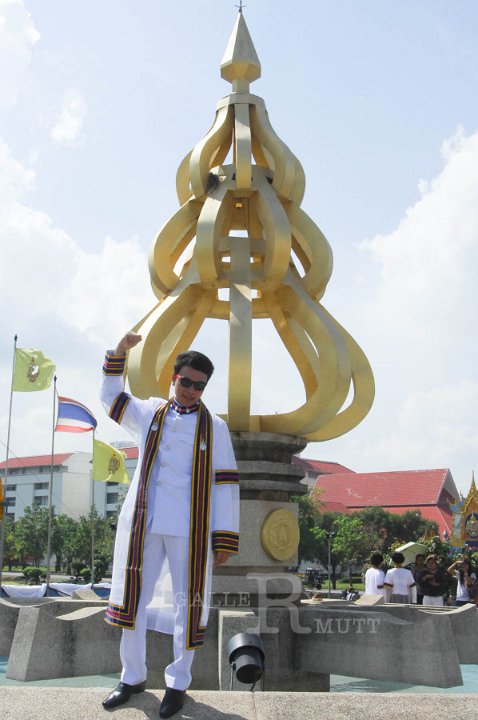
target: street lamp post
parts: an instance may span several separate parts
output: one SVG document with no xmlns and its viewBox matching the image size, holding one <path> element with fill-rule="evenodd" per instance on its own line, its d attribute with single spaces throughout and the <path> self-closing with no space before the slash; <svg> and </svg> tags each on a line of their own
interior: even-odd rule
<svg viewBox="0 0 478 720">
<path fill-rule="evenodd" d="M 335 535 L 336 532 L 330 531 L 326 533 L 328 545 L 328 596 L 330 599 L 331 589 L 331 543 L 332 539 Z"/>
</svg>

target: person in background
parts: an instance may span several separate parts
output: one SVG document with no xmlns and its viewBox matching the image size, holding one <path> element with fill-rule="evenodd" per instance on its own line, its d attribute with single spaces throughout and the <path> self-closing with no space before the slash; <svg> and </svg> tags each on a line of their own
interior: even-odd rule
<svg viewBox="0 0 478 720">
<path fill-rule="evenodd" d="M 386 596 L 386 592 L 384 586 L 385 574 L 382 568 L 384 563 L 384 558 L 382 554 L 378 552 L 372 554 L 370 561 L 372 566 L 365 572 L 365 594 L 379 595 Z"/>
<path fill-rule="evenodd" d="M 360 595 L 358 591 L 354 588 L 353 582 L 350 582 L 349 587 L 346 592 L 346 599 L 350 601 L 354 601 L 358 599 L 359 599 Z"/>
<path fill-rule="evenodd" d="M 469 559 L 464 556 L 453 563 L 448 569 L 448 573 L 456 578 L 457 582 L 456 598 L 455 603 L 456 606 L 462 606 L 468 603 L 473 603 L 473 587 L 476 582 L 476 575 L 472 568 Z"/>
<path fill-rule="evenodd" d="M 411 570 L 413 576 L 416 582 L 416 586 L 417 604 L 423 605 L 423 596 L 424 594 L 423 589 L 417 577 L 425 567 L 425 556 L 422 554 L 417 554 L 415 558 L 415 562 Z"/>
<path fill-rule="evenodd" d="M 423 593 L 423 600 L 422 604 L 425 606 L 443 606 L 444 603 L 443 598 L 445 591 L 445 572 L 438 564 L 436 555 L 432 554 L 426 557 L 425 567 L 417 572 L 416 571 L 415 577 L 417 584 L 421 586 Z"/>
<path fill-rule="evenodd" d="M 397 603 L 403 603 L 408 604 L 416 601 L 416 584 L 413 576 L 409 569 L 402 568 L 405 558 L 401 552 L 394 552 L 390 558 L 394 564 L 394 568 L 388 570 L 385 577 L 384 586 L 387 592 L 387 596 L 388 602 Z"/>
</svg>

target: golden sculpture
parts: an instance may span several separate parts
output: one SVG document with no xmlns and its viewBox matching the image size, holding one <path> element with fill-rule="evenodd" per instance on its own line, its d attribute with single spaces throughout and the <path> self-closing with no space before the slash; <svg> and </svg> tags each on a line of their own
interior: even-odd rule
<svg viewBox="0 0 478 720">
<path fill-rule="evenodd" d="M 478 494 L 473 473 L 469 492 L 466 498 L 457 499 L 450 507 L 453 514 L 451 536 L 449 541 L 452 546 L 459 548 L 467 546 L 472 550 L 478 550 Z"/>
<path fill-rule="evenodd" d="M 232 431 L 273 432 L 302 436 L 314 442 L 340 436 L 357 425 L 369 411 L 374 397 L 373 373 L 361 348 L 320 303 L 332 271 L 332 252 L 325 236 L 300 207 L 306 182 L 300 162 L 272 129 L 263 99 L 250 93 L 249 84 L 261 76 L 260 64 L 241 11 L 221 64 L 221 76 L 232 84 L 232 92 L 218 102 L 215 121 L 209 132 L 183 160 L 177 172 L 177 192 L 181 207 L 165 224 L 154 242 L 149 261 L 151 283 L 159 304 L 134 328 L 143 335 L 143 341 L 130 353 L 128 374 L 132 392 L 141 397 L 168 396 L 175 355 L 189 347 L 206 317 L 229 322 L 228 424 Z M 305 403 L 297 409 L 283 414 L 251 416 L 252 320 L 270 318 L 297 367 L 305 386 Z"/>
</svg>

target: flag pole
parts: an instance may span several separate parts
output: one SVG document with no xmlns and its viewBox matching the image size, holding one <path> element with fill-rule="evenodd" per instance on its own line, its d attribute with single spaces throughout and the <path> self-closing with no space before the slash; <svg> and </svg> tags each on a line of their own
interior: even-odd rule
<svg viewBox="0 0 478 720">
<path fill-rule="evenodd" d="M 94 474 L 93 470 L 94 466 L 92 462 L 91 479 L 91 588 L 93 591 L 94 581 L 94 555 L 95 533 L 95 523 L 94 510 L 95 506 L 94 499 Z M 93 428 L 93 462 L 94 460 L 95 431 Z"/>
<path fill-rule="evenodd" d="M 6 526 L 7 506 L 6 492 L 8 473 L 9 450 L 12 412 L 13 390 L 13 386 L 15 370 L 16 348 L 18 336 L 15 333 L 14 340 L 14 346 L 12 368 L 11 390 L 10 392 L 9 413 L 7 435 L 5 469 L 5 473 L 3 483 L 3 491 L 2 495 L 4 504 L 3 509 L 2 520 L 0 528 L 0 587 L 1 589 L 2 582 L 4 558 L 4 547 Z M 0 476 L 0 483 L 2 482 L 2 478 Z"/>
<path fill-rule="evenodd" d="M 46 589 L 45 596 L 49 595 L 50 576 L 51 552 L 52 528 L 52 512 L 53 508 L 52 504 L 53 492 L 54 455 L 55 426 L 56 391 L 57 376 L 55 374 L 54 379 L 53 394 L 52 428 L 51 459 L 51 466 L 49 488 L 48 524 L 47 558 Z"/>
</svg>

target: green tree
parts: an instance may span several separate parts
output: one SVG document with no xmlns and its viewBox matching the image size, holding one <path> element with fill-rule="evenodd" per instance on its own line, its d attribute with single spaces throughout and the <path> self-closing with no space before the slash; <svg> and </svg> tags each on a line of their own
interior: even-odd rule
<svg viewBox="0 0 478 720">
<path fill-rule="evenodd" d="M 4 551 L 4 562 L 8 567 L 9 571 L 11 571 L 13 566 L 17 561 L 17 551 L 15 543 L 15 524 L 12 518 L 7 515 L 5 521 Z"/>
<path fill-rule="evenodd" d="M 112 560 L 114 539 L 110 524 L 110 519 L 98 515 L 96 508 L 93 508 L 87 516 L 81 516 L 78 523 L 77 533 L 75 539 L 75 550 L 74 554 L 75 560 L 85 564 L 89 568 L 91 564 L 92 528 L 94 523 L 94 548 L 95 560 L 100 561 L 105 569 Z"/>
<path fill-rule="evenodd" d="M 330 575 L 333 588 L 336 589 L 337 573 L 337 568 L 339 564 L 339 557 L 335 551 L 333 542 L 337 529 L 336 525 L 338 520 L 342 515 L 336 512 L 326 511 L 316 515 L 316 524 L 312 531 L 317 540 L 320 551 L 318 558 L 322 565 L 328 569 L 329 561 L 329 541 L 330 543 Z"/>
<path fill-rule="evenodd" d="M 357 514 L 342 514 L 335 520 L 336 533 L 333 543 L 333 550 L 338 559 L 342 568 L 348 567 L 349 571 L 349 577 L 352 578 L 352 566 L 357 565 L 361 565 L 370 552 L 370 539 L 364 526 L 363 519 Z"/>
<path fill-rule="evenodd" d="M 426 543 L 428 552 L 424 554 L 434 554 L 437 556 L 438 564 L 445 570 L 453 563 L 456 558 L 456 555 L 461 555 L 462 553 L 455 553 L 449 543 L 441 540 L 438 535 L 433 537 Z"/>
<path fill-rule="evenodd" d="M 390 526 L 391 518 L 391 513 L 378 506 L 372 506 L 356 513 L 355 516 L 359 517 L 363 523 L 363 527 L 368 539 L 368 555 L 375 551 L 386 553 L 393 541 L 393 537 Z"/>
<path fill-rule="evenodd" d="M 319 493 L 312 491 L 313 492 L 292 498 L 299 505 L 299 515 L 298 520 L 299 524 L 300 538 L 298 552 L 299 565 L 303 561 L 317 561 L 323 556 L 324 546 L 324 542 L 323 538 L 314 534 L 313 530 L 317 523 L 320 512 L 320 498 Z"/>
<path fill-rule="evenodd" d="M 419 541 L 424 537 L 430 536 L 430 534 L 436 534 L 438 530 L 436 523 L 425 519 L 419 510 L 411 510 L 399 515 L 393 513 L 389 513 L 389 522 L 390 534 L 393 539 L 403 544 L 410 541 Z"/>
<path fill-rule="evenodd" d="M 59 572 L 64 568 L 71 573 L 71 564 L 75 557 L 76 539 L 78 531 L 78 521 L 75 519 L 65 514 L 60 514 L 53 519 L 52 528 L 52 551 L 56 557 L 56 571 Z"/>
<path fill-rule="evenodd" d="M 42 558 L 46 555 L 47 551 L 48 531 L 48 521 L 49 513 L 48 508 L 36 506 L 25 507 L 23 516 L 16 522 L 15 535 L 15 543 L 18 555 L 24 564 L 27 559 L 29 564 L 33 564 L 38 568 Z"/>
</svg>

